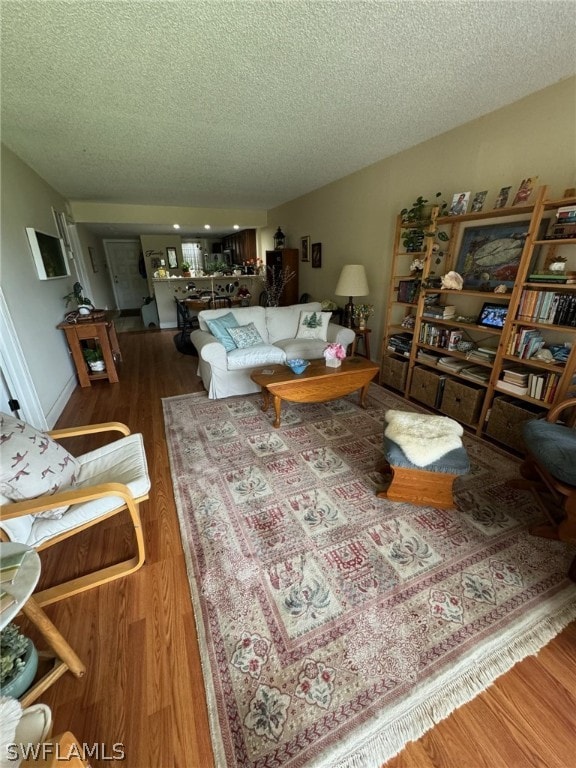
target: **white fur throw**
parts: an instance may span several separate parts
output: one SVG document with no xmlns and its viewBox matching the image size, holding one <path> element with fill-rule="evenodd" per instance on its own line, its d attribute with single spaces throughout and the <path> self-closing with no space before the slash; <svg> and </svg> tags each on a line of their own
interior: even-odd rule
<svg viewBox="0 0 576 768">
<path fill-rule="evenodd" d="M 384 432 L 385 436 L 397 444 L 412 463 L 420 467 L 425 467 L 437 460 L 447 453 L 462 446 L 461 436 L 463 432 L 462 426 L 454 420 L 447 417 L 418 414 L 392 410 L 388 410 L 385 415 L 387 425 Z"/>
</svg>

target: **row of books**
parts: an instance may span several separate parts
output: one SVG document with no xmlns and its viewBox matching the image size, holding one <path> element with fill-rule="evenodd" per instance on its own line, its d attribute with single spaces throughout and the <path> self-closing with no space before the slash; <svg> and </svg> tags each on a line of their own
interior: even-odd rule
<svg viewBox="0 0 576 768">
<path fill-rule="evenodd" d="M 407 333 L 399 333 L 393 335 L 388 339 L 387 348 L 390 351 L 409 357 L 412 344 L 412 335 Z"/>
<path fill-rule="evenodd" d="M 545 342 L 543 337 L 539 330 L 534 328 L 518 328 L 510 337 L 506 353 L 510 355 L 518 357 L 522 359 L 528 359 L 532 357 L 544 346 Z"/>
<path fill-rule="evenodd" d="M 522 293 L 518 310 L 518 319 L 554 325 L 576 326 L 576 295 L 565 293 L 556 293 L 552 291 L 540 291 L 525 289 Z"/>
<path fill-rule="evenodd" d="M 560 374 L 553 372 L 548 373 L 544 372 L 539 373 L 529 372 L 520 375 L 520 379 L 514 380 L 508 375 L 508 371 L 504 371 L 503 376 L 496 384 L 496 389 L 508 393 L 522 396 L 526 395 L 540 401 L 547 403 L 552 403 L 554 399 L 556 391 L 560 378 Z"/>
<path fill-rule="evenodd" d="M 441 328 L 432 324 L 427 322 L 423 322 L 420 328 L 419 337 L 419 342 L 427 345 L 446 349 L 450 351 L 456 351 L 458 343 L 462 341 L 463 335 L 462 330 L 457 328 Z"/>
<path fill-rule="evenodd" d="M 496 347 L 486 346 L 478 346 L 478 347 L 469 351 L 466 356 L 467 360 L 489 364 L 494 362 L 497 352 Z"/>
<path fill-rule="evenodd" d="M 417 360 L 425 363 L 430 366 L 434 366 L 439 369 L 468 379 L 483 384 L 488 384 L 490 375 L 490 369 L 480 366 L 474 364 L 461 359 L 448 356 L 441 356 L 427 350 L 419 349 L 417 355 Z"/>
</svg>

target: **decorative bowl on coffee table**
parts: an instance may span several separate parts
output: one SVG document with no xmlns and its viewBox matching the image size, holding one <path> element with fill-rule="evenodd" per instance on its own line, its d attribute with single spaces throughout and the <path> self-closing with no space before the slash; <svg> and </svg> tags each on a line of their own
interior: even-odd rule
<svg viewBox="0 0 576 768">
<path fill-rule="evenodd" d="M 286 365 L 292 369 L 295 374 L 302 374 L 306 369 L 309 365 L 309 361 L 299 358 L 294 359 L 286 361 Z"/>
</svg>

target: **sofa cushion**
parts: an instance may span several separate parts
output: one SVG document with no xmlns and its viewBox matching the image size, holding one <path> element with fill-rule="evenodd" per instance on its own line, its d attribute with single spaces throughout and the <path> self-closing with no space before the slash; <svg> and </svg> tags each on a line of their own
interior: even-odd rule
<svg viewBox="0 0 576 768">
<path fill-rule="evenodd" d="M 247 323 L 249 324 L 227 329 L 228 331 L 238 349 L 243 349 L 245 348 L 263 344 L 264 341 L 253 323 Z"/>
<path fill-rule="evenodd" d="M 275 345 L 285 351 L 287 360 L 299 358 L 309 360 L 322 358 L 326 347 L 326 342 L 318 339 L 310 339 L 292 338 L 275 341 Z"/>
<path fill-rule="evenodd" d="M 258 306 L 252 306 L 248 307 L 233 307 L 232 310 L 228 308 L 208 310 L 203 310 L 198 314 L 200 329 L 204 331 L 209 331 L 207 324 L 208 320 L 221 317 L 231 311 L 236 319 L 238 325 L 244 325 L 253 322 L 258 331 L 266 343 L 270 343 L 267 330 L 265 308 Z"/>
<path fill-rule="evenodd" d="M 80 469 L 78 461 L 62 446 L 47 435 L 11 415 L 1 413 L 0 418 L 0 428 L 2 435 L 0 490 L 3 496 L 12 501 L 22 501 L 44 495 L 50 495 L 74 486 Z M 55 519 L 61 517 L 68 507 L 62 507 L 35 514 Z"/>
<path fill-rule="evenodd" d="M 220 317 L 205 320 L 210 331 L 224 346 L 228 352 L 236 348 L 236 344 L 231 336 L 228 332 L 228 328 L 236 328 L 239 324 L 232 312 L 228 312 L 228 313 Z"/>
<path fill-rule="evenodd" d="M 268 334 L 268 339 L 269 343 L 274 344 L 278 339 L 295 338 L 297 333 L 301 311 L 321 311 L 321 302 L 309 302 L 311 303 L 293 305 L 285 307 L 271 307 L 265 308 L 266 325 Z"/>
<path fill-rule="evenodd" d="M 236 370 L 252 368 L 270 364 L 285 363 L 286 359 L 286 353 L 276 345 L 259 344 L 258 345 L 249 347 L 236 349 L 228 353 L 227 358 L 227 364 L 228 370 Z"/>
<path fill-rule="evenodd" d="M 307 339 L 321 339 L 326 341 L 327 337 L 328 325 L 331 315 L 330 313 L 319 311 L 301 311 L 299 321 L 296 338 Z"/>
</svg>

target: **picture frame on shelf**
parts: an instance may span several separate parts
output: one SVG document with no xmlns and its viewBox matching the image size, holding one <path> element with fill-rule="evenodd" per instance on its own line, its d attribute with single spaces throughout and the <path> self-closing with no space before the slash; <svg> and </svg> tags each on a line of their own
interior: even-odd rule
<svg viewBox="0 0 576 768">
<path fill-rule="evenodd" d="M 301 262 L 310 262 L 310 240 L 311 240 L 310 236 L 305 236 L 301 238 Z"/>
<path fill-rule="evenodd" d="M 312 268 L 321 268 L 322 264 L 322 245 L 319 241 L 318 243 L 313 243 L 311 247 L 311 256 Z"/>
<path fill-rule="evenodd" d="M 398 294 L 397 301 L 401 303 L 414 303 L 414 297 L 416 286 L 417 281 L 414 279 L 408 279 L 406 280 L 400 280 L 398 283 Z"/>
<path fill-rule="evenodd" d="M 501 304 L 490 302 L 485 302 L 483 305 L 476 322 L 477 325 L 488 328 L 502 329 L 506 321 L 509 307 L 508 304 Z"/>
<path fill-rule="evenodd" d="M 453 216 L 462 215 L 466 214 L 471 191 L 454 194 L 451 205 L 449 211 L 449 215 Z"/>
<path fill-rule="evenodd" d="M 483 207 L 487 194 L 487 190 L 483 190 L 485 191 L 476 192 L 473 197 L 470 212 L 473 213 L 477 213 L 482 211 Z"/>
<path fill-rule="evenodd" d="M 529 219 L 521 221 L 464 227 L 463 229 L 454 270 L 463 277 L 463 289 L 492 291 L 498 285 L 513 286 L 516 278 L 530 223 Z"/>
<path fill-rule="evenodd" d="M 521 183 L 512 203 L 512 206 L 527 204 L 538 179 L 538 175 L 524 179 Z"/>
<path fill-rule="evenodd" d="M 177 251 L 176 247 L 167 247 L 166 252 L 168 264 L 168 268 L 175 269 L 178 267 L 177 255 Z"/>
<path fill-rule="evenodd" d="M 507 186 L 501 188 L 495 201 L 493 208 L 496 209 L 503 208 L 507 206 L 509 195 L 512 186 Z"/>
</svg>

